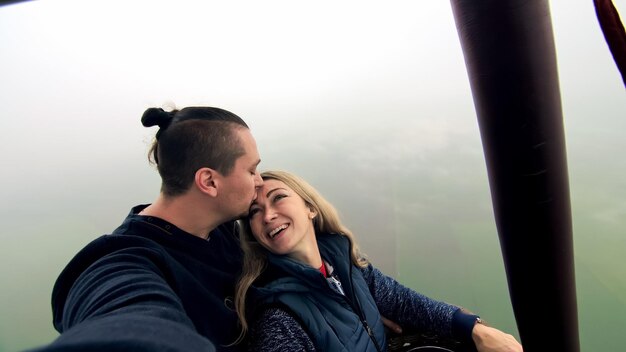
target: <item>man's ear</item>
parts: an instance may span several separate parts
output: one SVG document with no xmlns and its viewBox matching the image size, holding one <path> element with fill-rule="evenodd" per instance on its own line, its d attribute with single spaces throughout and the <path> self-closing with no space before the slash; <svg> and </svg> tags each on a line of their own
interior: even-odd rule
<svg viewBox="0 0 626 352">
<path fill-rule="evenodd" d="M 196 170 L 195 177 L 194 181 L 196 186 L 201 192 L 213 197 L 217 197 L 217 190 L 219 183 L 219 179 L 218 181 L 219 174 L 216 170 L 206 167 Z"/>
</svg>

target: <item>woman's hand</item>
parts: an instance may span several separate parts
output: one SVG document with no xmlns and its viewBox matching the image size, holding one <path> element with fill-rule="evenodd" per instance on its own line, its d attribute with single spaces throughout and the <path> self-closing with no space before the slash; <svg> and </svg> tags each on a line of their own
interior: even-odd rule
<svg viewBox="0 0 626 352">
<path fill-rule="evenodd" d="M 483 324 L 476 323 L 472 331 L 472 337 L 476 347 L 479 352 L 522 352 L 523 349 L 520 343 L 511 335 Z"/>
<path fill-rule="evenodd" d="M 401 334 L 402 333 L 402 329 L 401 326 L 394 321 L 388 319 L 383 316 L 381 316 L 384 326 L 391 330 L 392 331 L 397 334 Z"/>
</svg>

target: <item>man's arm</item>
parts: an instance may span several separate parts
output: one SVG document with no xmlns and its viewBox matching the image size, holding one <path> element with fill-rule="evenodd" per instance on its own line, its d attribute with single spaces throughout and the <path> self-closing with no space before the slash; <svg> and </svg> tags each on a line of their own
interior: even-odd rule
<svg viewBox="0 0 626 352">
<path fill-rule="evenodd" d="M 103 257 L 92 264 L 78 276 L 71 286 L 61 307 L 57 307 L 56 327 L 62 334 L 49 345 L 36 351 L 119 351 L 123 350 L 144 351 L 215 351 L 213 344 L 196 331 L 193 324 L 186 314 L 179 299 L 169 285 L 158 263 L 162 263 L 157 252 L 146 248 L 134 247 L 113 252 Z"/>
</svg>

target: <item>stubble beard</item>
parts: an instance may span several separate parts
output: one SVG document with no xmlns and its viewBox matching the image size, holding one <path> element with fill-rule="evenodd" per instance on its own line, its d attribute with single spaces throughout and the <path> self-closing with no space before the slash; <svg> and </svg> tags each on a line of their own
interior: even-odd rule
<svg viewBox="0 0 626 352">
<path fill-rule="evenodd" d="M 245 220 L 248 218 L 250 207 L 251 207 L 254 200 L 251 200 L 248 205 L 246 209 L 239 215 L 237 219 Z"/>
</svg>

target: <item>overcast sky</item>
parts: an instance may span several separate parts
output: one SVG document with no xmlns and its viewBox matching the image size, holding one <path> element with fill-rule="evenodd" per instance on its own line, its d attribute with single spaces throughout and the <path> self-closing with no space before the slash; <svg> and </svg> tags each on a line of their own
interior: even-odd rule
<svg viewBox="0 0 626 352">
<path fill-rule="evenodd" d="M 283 168 L 303 175 L 335 203 L 377 265 L 393 275 L 452 300 L 486 310 L 506 312 L 491 319 L 510 325 L 511 316 L 506 299 L 506 287 L 493 220 L 483 154 L 467 75 L 450 5 L 448 1 L 228 1 L 38 0 L 0 8 L 0 183 L 0 218 L 4 226 L 0 251 L 0 312 L 7 311 L 15 319 L 0 319 L 0 349 L 13 350 L 52 339 L 48 295 L 58 272 L 78 249 L 96 236 L 114 229 L 134 204 L 152 202 L 159 188 L 158 174 L 147 164 L 146 153 L 155 129 L 144 129 L 138 121 L 145 108 L 156 106 L 212 105 L 230 110 L 247 120 L 257 140 L 263 160 L 261 168 Z M 610 299 L 626 308 L 626 273 L 613 269 L 626 254 L 623 230 L 626 226 L 626 159 L 622 154 L 626 147 L 626 103 L 624 85 L 599 28 L 591 0 L 551 1 L 569 159 L 578 271 L 580 283 L 602 283 L 603 296 L 581 295 L 578 299 Z M 463 287 L 441 287 L 441 276 L 415 274 L 413 267 L 426 266 L 438 255 L 452 255 L 459 260 L 440 269 L 450 282 L 468 276 L 467 263 L 480 266 L 493 292 L 482 292 L 476 286 L 472 295 L 457 296 Z M 596 324 L 585 309 L 581 307 L 581 326 Z M 590 345 L 599 338 L 592 335 L 582 342 Z M 626 0 L 613 0 L 624 12 Z M 502 306 L 487 304 L 500 299 Z"/>
</svg>

